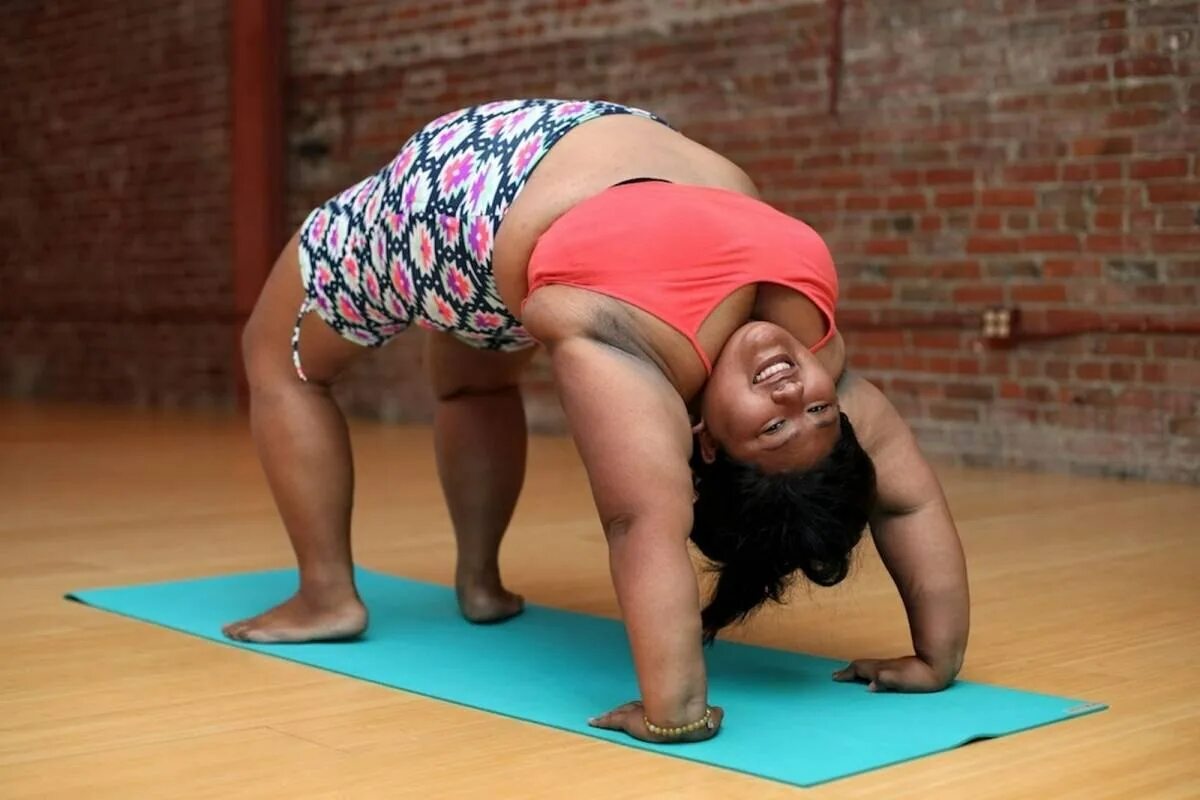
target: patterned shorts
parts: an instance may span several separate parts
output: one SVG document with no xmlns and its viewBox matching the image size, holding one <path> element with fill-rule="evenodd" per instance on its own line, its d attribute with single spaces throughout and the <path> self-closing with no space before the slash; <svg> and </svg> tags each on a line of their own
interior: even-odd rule
<svg viewBox="0 0 1200 800">
<path fill-rule="evenodd" d="M 415 134 L 387 166 L 318 207 L 305 220 L 299 238 L 299 262 L 306 295 L 292 337 L 293 360 L 300 377 L 306 380 L 299 360 L 299 328 L 304 314 L 312 310 L 347 339 L 367 346 L 378 347 L 411 325 L 448 332 L 477 348 L 509 351 L 530 347 L 534 342 L 498 296 L 492 268 L 493 238 L 505 214 L 539 161 L 561 137 L 582 123 L 609 114 L 631 114 L 658 120 L 647 111 L 602 101 L 542 100 L 498 101 L 445 114 Z"/>
</svg>

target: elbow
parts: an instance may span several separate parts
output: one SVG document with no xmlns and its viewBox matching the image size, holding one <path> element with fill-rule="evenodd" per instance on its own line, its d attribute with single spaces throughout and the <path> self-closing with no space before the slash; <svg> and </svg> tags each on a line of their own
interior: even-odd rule
<svg viewBox="0 0 1200 800">
<path fill-rule="evenodd" d="M 963 664 L 965 653 L 965 641 L 964 644 L 951 653 L 940 666 L 939 675 L 943 682 L 943 686 L 949 686 L 957 677 L 961 670 Z"/>
<path fill-rule="evenodd" d="M 961 653 L 958 658 L 944 665 L 939 671 L 939 678 L 941 682 L 941 689 L 947 688 L 955 682 L 961 670 L 963 664 Z"/>
<path fill-rule="evenodd" d="M 680 543 L 685 545 L 680 551 L 686 559 L 686 542 L 691 531 L 690 507 L 678 512 L 662 507 L 638 511 L 626 509 L 616 513 L 601 514 L 601 521 L 608 549 L 613 557 L 630 556 L 640 561 L 650 552 L 658 552 L 662 548 L 675 549 Z"/>
<path fill-rule="evenodd" d="M 609 544 L 626 539 L 631 531 L 635 528 L 636 515 L 628 512 L 604 515 L 601 520 L 606 540 Z"/>
</svg>

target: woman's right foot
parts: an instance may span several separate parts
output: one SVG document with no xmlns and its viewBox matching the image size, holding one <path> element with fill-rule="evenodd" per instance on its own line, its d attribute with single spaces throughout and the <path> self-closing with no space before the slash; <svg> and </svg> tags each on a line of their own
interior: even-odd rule
<svg viewBox="0 0 1200 800">
<path fill-rule="evenodd" d="M 367 627 L 367 610 L 355 595 L 334 603 L 315 603 L 298 593 L 287 601 L 258 615 L 226 625 L 221 631 L 229 638 L 239 641 L 259 643 L 292 643 L 349 639 L 360 635 Z"/>
<path fill-rule="evenodd" d="M 487 624 L 500 622 L 520 614 L 524 607 L 524 598 L 520 595 L 507 591 L 496 577 L 488 579 L 457 579 L 456 584 L 456 592 L 460 612 L 468 621 L 478 624 Z"/>
</svg>

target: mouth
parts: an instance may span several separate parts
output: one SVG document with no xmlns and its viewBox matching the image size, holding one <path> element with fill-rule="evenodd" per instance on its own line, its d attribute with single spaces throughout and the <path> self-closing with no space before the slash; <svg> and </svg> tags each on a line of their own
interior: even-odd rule
<svg viewBox="0 0 1200 800">
<path fill-rule="evenodd" d="M 780 354 L 770 358 L 760 364 L 752 379 L 752 385 L 758 385 L 779 380 L 783 377 L 791 374 L 796 369 L 796 365 L 788 355 Z"/>
</svg>

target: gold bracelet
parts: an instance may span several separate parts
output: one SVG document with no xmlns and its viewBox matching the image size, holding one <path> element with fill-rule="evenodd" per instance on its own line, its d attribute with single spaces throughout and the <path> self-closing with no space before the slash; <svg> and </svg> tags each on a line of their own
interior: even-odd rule
<svg viewBox="0 0 1200 800">
<path fill-rule="evenodd" d="M 704 728 L 713 729 L 712 712 L 711 706 L 707 706 L 704 715 L 698 720 L 681 726 L 669 727 L 662 727 L 654 724 L 644 715 L 643 720 L 649 732 L 657 736 L 668 738 L 675 738 Z"/>
</svg>

